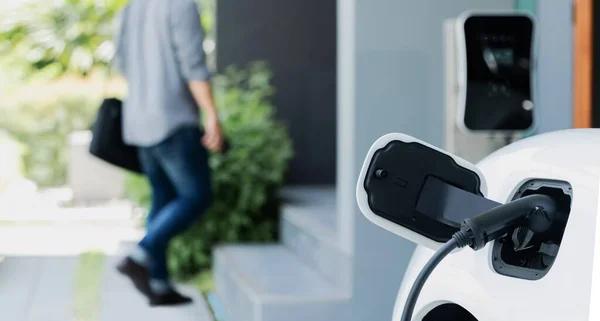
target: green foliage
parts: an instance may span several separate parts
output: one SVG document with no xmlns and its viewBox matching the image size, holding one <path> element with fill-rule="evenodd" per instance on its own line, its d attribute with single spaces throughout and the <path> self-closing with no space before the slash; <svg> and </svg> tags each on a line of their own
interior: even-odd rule
<svg viewBox="0 0 600 321">
<path fill-rule="evenodd" d="M 125 181 L 125 197 L 130 200 L 134 202 L 139 206 L 149 208 L 151 203 L 152 197 L 148 181 L 144 176 L 129 173 Z"/>
<path fill-rule="evenodd" d="M 56 77 L 69 73 L 80 75 L 87 75 L 96 67 L 106 67 L 112 57 L 114 48 L 112 41 L 115 26 L 116 16 L 127 0 L 65 0 L 51 1 L 35 0 L 26 3 L 9 12 L 5 12 L 0 15 L 0 53 L 2 65 L 7 66 L 21 70 L 26 78 L 35 75 L 41 77 Z"/>
<path fill-rule="evenodd" d="M 215 10 L 216 0 L 196 0 L 199 6 L 201 14 L 201 19 L 202 25 L 208 37 L 212 37 L 214 31 L 215 23 Z"/>
<path fill-rule="evenodd" d="M 271 74 L 265 64 L 258 62 L 251 65 L 246 69 L 229 68 L 224 75 L 217 76 L 214 80 L 214 94 L 224 132 L 232 147 L 226 154 L 211 154 L 210 165 L 213 171 L 214 201 L 211 207 L 198 223 L 184 234 L 173 241 L 170 249 L 169 264 L 172 272 L 182 278 L 191 276 L 204 268 L 210 267 L 212 247 L 219 243 L 239 242 L 243 241 L 262 242 L 274 241 L 277 237 L 279 204 L 276 190 L 283 182 L 286 169 L 293 153 L 292 144 L 285 127 L 273 118 L 274 107 L 269 103 L 274 90 L 270 84 Z M 145 179 L 135 176 L 128 180 L 128 194 L 141 205 L 149 206 L 150 192 Z"/>
<path fill-rule="evenodd" d="M 215 287 L 214 286 L 214 277 L 212 271 L 207 269 L 199 273 L 193 278 L 190 280 L 190 284 L 194 285 L 197 289 L 201 291 L 201 293 L 206 294 L 214 291 Z"/>
<path fill-rule="evenodd" d="M 4 129 L 17 141 L 24 147 L 22 158 L 25 176 L 43 187 L 50 186 L 59 186 L 66 183 L 66 172 L 68 157 L 68 136 L 72 131 L 89 129 L 95 116 L 100 101 L 84 97 L 66 97 L 43 101 L 31 101 L 23 102 L 13 108 L 3 108 L 0 120 L 0 129 Z"/>
</svg>

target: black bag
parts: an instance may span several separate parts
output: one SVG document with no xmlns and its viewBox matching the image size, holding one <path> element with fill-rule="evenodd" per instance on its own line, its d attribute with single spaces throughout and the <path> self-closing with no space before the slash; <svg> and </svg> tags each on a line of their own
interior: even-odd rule
<svg viewBox="0 0 600 321">
<path fill-rule="evenodd" d="M 93 137 L 90 145 L 89 152 L 100 159 L 113 165 L 136 173 L 142 173 L 141 164 L 140 164 L 136 147 L 124 143 L 122 129 L 122 101 L 116 98 L 108 98 L 103 100 L 98 112 L 96 120 L 92 128 Z"/>
</svg>

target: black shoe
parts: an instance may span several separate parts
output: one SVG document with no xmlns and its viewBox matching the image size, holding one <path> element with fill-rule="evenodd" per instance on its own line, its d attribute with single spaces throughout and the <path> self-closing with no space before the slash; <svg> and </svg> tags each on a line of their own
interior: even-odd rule
<svg viewBox="0 0 600 321">
<path fill-rule="evenodd" d="M 152 297 L 152 293 L 149 282 L 150 279 L 148 270 L 143 266 L 134 261 L 130 257 L 126 257 L 118 264 L 117 269 L 120 273 L 128 277 L 133 283 L 136 289 L 142 293 L 142 294 L 151 299 Z"/>
<path fill-rule="evenodd" d="M 167 292 L 163 294 L 154 294 L 150 299 L 150 306 L 154 307 L 163 306 L 174 306 L 188 304 L 192 303 L 194 301 L 190 298 L 185 296 L 172 289 Z"/>
</svg>

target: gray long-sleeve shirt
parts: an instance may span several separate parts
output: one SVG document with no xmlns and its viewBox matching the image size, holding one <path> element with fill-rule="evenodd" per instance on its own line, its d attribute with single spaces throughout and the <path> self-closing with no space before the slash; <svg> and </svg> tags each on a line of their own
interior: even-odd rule
<svg viewBox="0 0 600 321">
<path fill-rule="evenodd" d="M 115 38 L 116 50 L 114 61 L 117 67 L 126 78 L 128 83 L 128 94 L 124 100 L 123 117 L 123 134 L 125 143 L 137 146 L 152 146 L 167 138 L 173 131 L 182 126 L 199 126 L 199 114 L 197 105 L 188 87 L 188 82 L 194 80 L 208 80 L 210 75 L 205 62 L 205 54 L 203 50 L 203 34 L 197 4 L 192 0 L 132 0 L 122 13 L 117 34 Z"/>
</svg>

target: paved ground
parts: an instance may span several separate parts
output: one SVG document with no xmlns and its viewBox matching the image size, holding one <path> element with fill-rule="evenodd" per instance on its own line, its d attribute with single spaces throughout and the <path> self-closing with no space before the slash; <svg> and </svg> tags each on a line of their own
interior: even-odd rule
<svg viewBox="0 0 600 321">
<path fill-rule="evenodd" d="M 114 217 L 112 221 L 98 224 L 97 219 L 93 219 L 94 225 L 76 220 L 69 222 L 62 216 L 58 221 L 46 216 L 48 225 L 18 225 L 13 222 L 9 224 L 0 221 L 0 256 L 7 257 L 0 265 L 0 320 L 21 321 L 123 321 L 138 320 L 157 321 L 161 320 L 194 321 L 212 321 L 207 305 L 198 291 L 190 287 L 182 287 L 182 291 L 194 297 L 196 304 L 177 308 L 150 308 L 126 280 L 115 272 L 114 265 L 124 247 L 138 239 L 141 233 L 135 230 L 135 224 L 122 216 L 118 218 Z M 73 307 L 75 295 L 75 277 L 79 261 L 79 254 L 89 250 L 97 250 L 105 253 L 106 257 L 102 273 L 99 308 L 100 312 L 99 320 L 78 320 L 74 318 Z M 96 216 L 97 212 L 89 217 Z"/>
<path fill-rule="evenodd" d="M 0 320 L 27 321 L 63 321 L 74 320 L 71 316 L 71 303 L 74 296 L 73 286 L 74 282 L 73 277 L 77 259 L 73 257 L 12 257 L 5 260 L 0 267 Z"/>
<path fill-rule="evenodd" d="M 119 321 L 140 320 L 193 321 L 209 321 L 208 315 L 210 314 L 204 299 L 197 289 L 187 286 L 180 287 L 180 290 L 194 299 L 195 304 L 176 308 L 149 308 L 142 296 L 132 290 L 128 280 L 115 273 L 113 267 L 116 263 L 118 257 L 113 256 L 105 267 L 105 271 L 103 276 L 104 282 L 102 291 L 101 306 L 101 316 L 100 321 Z"/>
</svg>

